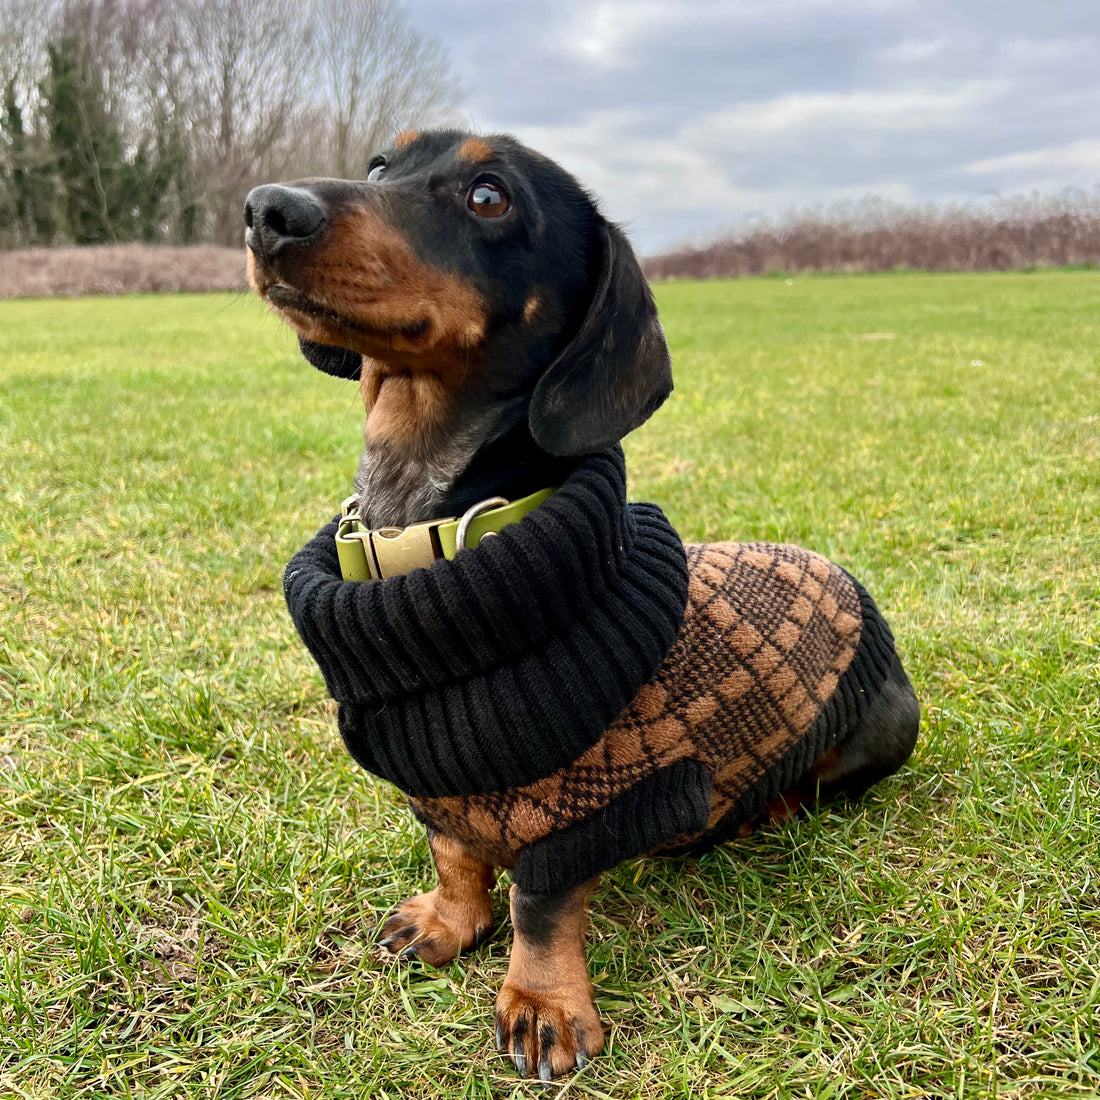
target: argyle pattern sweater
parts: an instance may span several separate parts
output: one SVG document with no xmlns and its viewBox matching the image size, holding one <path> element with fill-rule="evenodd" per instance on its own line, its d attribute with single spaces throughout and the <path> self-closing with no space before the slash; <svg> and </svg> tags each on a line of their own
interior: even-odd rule
<svg viewBox="0 0 1100 1100">
<path fill-rule="evenodd" d="M 683 546 L 658 508 L 628 504 L 621 449 L 588 458 L 552 497 L 497 537 L 424 570 L 378 582 L 343 582 L 329 524 L 289 565 L 283 582 L 292 616 L 340 705 L 339 729 L 356 760 L 403 788 L 417 817 L 488 863 L 509 867 L 524 890 L 549 894 L 579 884 L 639 853 L 703 847 L 730 835 L 806 774 L 813 763 L 852 730 L 887 678 L 894 652 L 890 630 L 865 590 L 841 568 L 805 549 L 759 542 Z"/>
<path fill-rule="evenodd" d="M 813 763 L 852 729 L 885 680 L 894 654 L 891 632 L 866 591 L 843 570 L 817 554 L 789 545 L 723 543 L 688 546 L 689 601 L 679 636 L 656 674 L 593 746 L 572 763 L 540 781 L 503 792 L 462 797 L 410 800 L 420 820 L 456 839 L 488 863 L 515 867 L 515 879 L 534 892 L 553 892 L 584 881 L 641 852 L 702 847 L 729 837 L 802 777 Z"/>
</svg>

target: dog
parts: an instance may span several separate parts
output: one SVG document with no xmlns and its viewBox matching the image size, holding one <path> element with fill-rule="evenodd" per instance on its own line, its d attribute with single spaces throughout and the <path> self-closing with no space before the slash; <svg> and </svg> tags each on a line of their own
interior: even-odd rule
<svg viewBox="0 0 1100 1100">
<path fill-rule="evenodd" d="M 354 498 L 355 516 L 373 532 L 409 530 L 460 515 L 491 497 L 513 501 L 565 483 L 651 416 L 672 391 L 670 356 L 651 293 L 625 234 L 602 216 L 593 198 L 559 165 L 505 135 L 480 136 L 445 130 L 404 133 L 369 162 L 365 180 L 314 179 L 252 189 L 244 207 L 251 286 L 297 333 L 305 358 L 325 373 L 358 381 L 367 414 Z M 526 837 L 500 839 L 473 827 L 529 789 L 520 783 L 489 798 L 412 798 L 413 810 L 425 823 L 439 884 L 397 907 L 381 929 L 383 950 L 439 966 L 479 943 L 492 928 L 490 893 L 499 866 L 516 866 L 510 901 L 514 938 L 508 973 L 497 1000 L 496 1042 L 523 1075 L 534 1072 L 545 1080 L 585 1065 L 605 1044 L 584 959 L 585 911 L 596 877 L 566 885 L 537 888 L 519 882 Z M 741 835 L 768 819 L 783 819 L 820 796 L 857 795 L 904 764 L 916 741 L 920 707 L 883 626 L 882 665 L 873 696 L 831 713 L 829 748 L 811 760 L 769 772 L 777 797 L 716 811 L 708 777 L 697 791 L 690 753 L 675 743 L 663 745 L 671 770 L 703 800 L 702 816 L 668 826 L 645 850 L 669 850 L 723 838 L 714 821 L 730 819 Z M 753 546 L 728 551 L 687 548 L 694 607 L 701 577 L 740 567 L 739 577 L 798 577 L 806 592 L 848 583 L 842 571 L 805 552 L 781 560 Z M 651 720 L 668 692 L 660 674 L 637 694 L 629 721 Z M 647 786 L 645 814 L 661 816 L 655 788 Z M 873 609 L 859 586 L 843 589 Z M 651 839 L 645 819 L 633 825 Z"/>
</svg>

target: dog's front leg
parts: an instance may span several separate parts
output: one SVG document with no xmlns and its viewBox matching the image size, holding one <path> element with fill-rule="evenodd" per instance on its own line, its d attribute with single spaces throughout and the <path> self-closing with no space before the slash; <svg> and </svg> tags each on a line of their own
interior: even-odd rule
<svg viewBox="0 0 1100 1100">
<path fill-rule="evenodd" d="M 515 935 L 508 973 L 497 999 L 496 1040 L 498 1050 L 508 1051 L 522 1076 L 535 1072 L 543 1080 L 581 1067 L 604 1046 L 603 1028 L 596 1011 L 584 957 L 585 907 L 597 879 L 556 896 L 525 892 L 513 884 L 509 900 Z"/>
<path fill-rule="evenodd" d="M 438 885 L 428 893 L 418 895 L 402 903 L 383 925 L 380 946 L 407 959 L 418 957 L 430 965 L 441 966 L 453 961 L 460 953 L 482 942 L 492 928 L 492 910 L 489 892 L 495 881 L 495 868 L 473 857 L 456 841 L 429 829 L 428 840 L 438 877 Z"/>
</svg>

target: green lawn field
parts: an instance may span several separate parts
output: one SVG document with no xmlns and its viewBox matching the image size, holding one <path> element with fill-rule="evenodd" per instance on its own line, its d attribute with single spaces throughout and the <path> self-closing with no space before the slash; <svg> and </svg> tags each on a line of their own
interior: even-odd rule
<svg viewBox="0 0 1100 1100">
<path fill-rule="evenodd" d="M 1084 273 L 796 278 L 665 284 L 655 288 L 675 359 L 677 393 L 627 444 L 634 498 L 660 501 L 684 537 L 791 540 L 827 554 L 861 577 L 889 619 L 924 709 L 923 737 L 909 766 L 857 804 L 836 806 L 693 860 L 633 862 L 606 876 L 594 902 L 589 957 L 609 1049 L 579 1074 L 543 1090 L 492 1049 L 493 1000 L 507 965 L 506 889 L 498 888 L 499 932 L 480 950 L 441 971 L 391 964 L 372 946 L 377 915 L 430 880 L 427 845 L 395 791 L 358 770 L 341 748 L 319 674 L 296 637 L 281 598 L 281 567 L 347 493 L 358 456 L 362 414 L 355 386 L 318 375 L 298 356 L 293 338 L 251 298 L 226 295 L 0 302 L 0 1096 L 327 1100 L 331 1097 L 1097 1098 L 1100 1093 L 1100 274 Z"/>
</svg>

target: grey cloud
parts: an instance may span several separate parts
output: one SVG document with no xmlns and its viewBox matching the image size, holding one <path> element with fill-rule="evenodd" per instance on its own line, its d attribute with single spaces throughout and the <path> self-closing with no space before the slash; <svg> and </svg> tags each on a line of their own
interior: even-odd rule
<svg viewBox="0 0 1100 1100">
<path fill-rule="evenodd" d="M 602 195 L 609 216 L 627 222 L 639 247 L 652 253 L 686 237 L 702 237 L 748 217 L 779 214 L 793 204 L 814 204 L 871 193 L 906 201 L 958 200 L 1033 188 L 1090 187 L 1100 181 L 1100 17 L 1090 3 L 974 0 L 965 5 L 932 0 L 612 0 L 487 6 L 467 0 L 413 0 L 407 5 L 414 22 L 445 42 L 470 92 L 465 106 L 472 124 L 483 130 L 508 130 L 558 159 Z"/>
</svg>

